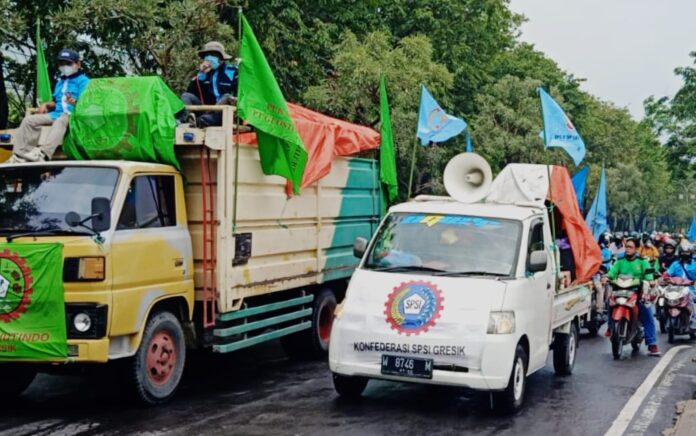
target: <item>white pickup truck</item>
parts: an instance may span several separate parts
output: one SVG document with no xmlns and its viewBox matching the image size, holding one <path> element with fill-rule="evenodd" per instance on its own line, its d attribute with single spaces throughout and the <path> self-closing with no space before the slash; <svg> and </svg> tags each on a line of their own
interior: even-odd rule
<svg viewBox="0 0 696 436">
<path fill-rule="evenodd" d="M 566 375 L 573 371 L 578 338 L 579 318 L 590 310 L 591 292 L 586 280 L 590 270 L 598 266 L 602 256 L 581 238 L 592 238 L 578 224 L 579 209 L 573 197 L 574 211 L 563 189 L 571 182 L 564 168 L 535 165 L 509 165 L 494 181 L 475 189 L 486 189 L 485 200 L 467 204 L 449 197 L 420 199 L 392 207 L 370 243 L 363 239 L 356 240 L 354 252 L 363 259 L 352 277 L 344 302 L 337 308 L 330 342 L 329 361 L 336 390 L 341 396 L 356 397 L 361 395 L 370 379 L 375 379 L 457 386 L 492 392 L 493 407 L 503 412 L 520 409 L 524 399 L 527 376 L 544 367 L 551 348 L 556 373 Z M 555 225 L 567 231 L 571 243 L 576 242 L 574 254 L 578 275 L 573 285 L 562 288 L 550 216 L 544 201 L 555 192 L 553 200 L 566 215 Z M 549 179 L 561 186 L 550 189 Z"/>
</svg>

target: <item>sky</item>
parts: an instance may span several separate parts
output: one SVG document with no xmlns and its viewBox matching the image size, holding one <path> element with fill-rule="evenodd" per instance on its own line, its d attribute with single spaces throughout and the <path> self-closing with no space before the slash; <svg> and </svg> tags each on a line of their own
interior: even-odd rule
<svg viewBox="0 0 696 436">
<path fill-rule="evenodd" d="M 649 96 L 673 96 L 683 83 L 674 73 L 675 67 L 693 65 L 693 58 L 689 58 L 689 53 L 696 50 L 696 0 L 510 0 L 511 9 L 526 16 L 528 20 L 521 27 L 521 39 L 530 43 L 556 61 L 561 68 L 577 77 L 587 79 L 581 87 L 602 99 L 614 102 L 618 107 L 627 107 L 634 118 L 641 119 L 644 114 L 642 101 Z"/>
</svg>

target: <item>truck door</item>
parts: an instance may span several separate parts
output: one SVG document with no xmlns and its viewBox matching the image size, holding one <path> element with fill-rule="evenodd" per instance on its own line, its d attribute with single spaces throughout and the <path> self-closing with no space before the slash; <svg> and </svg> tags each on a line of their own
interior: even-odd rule
<svg viewBox="0 0 696 436">
<path fill-rule="evenodd" d="M 186 291 L 187 280 L 192 272 L 188 271 L 191 254 L 191 240 L 186 226 L 184 205 L 177 202 L 177 188 L 181 192 L 181 181 L 176 175 L 138 175 L 132 178 L 121 211 L 114 236 L 112 248 L 113 270 L 113 293 L 114 311 L 112 316 L 111 335 L 135 333 L 145 320 L 147 310 L 154 301 L 166 295 L 180 294 Z"/>
<path fill-rule="evenodd" d="M 542 250 L 547 252 L 548 260 L 546 271 L 532 273 L 527 272 L 528 282 L 529 301 L 533 306 L 534 317 L 532 322 L 530 342 L 530 363 L 529 367 L 533 369 L 544 365 L 547 357 L 549 346 L 548 340 L 554 289 L 553 284 L 553 262 L 549 248 L 550 240 L 550 233 L 546 234 L 543 218 L 532 219 L 530 226 L 525 265 L 527 265 L 532 252 Z"/>
</svg>

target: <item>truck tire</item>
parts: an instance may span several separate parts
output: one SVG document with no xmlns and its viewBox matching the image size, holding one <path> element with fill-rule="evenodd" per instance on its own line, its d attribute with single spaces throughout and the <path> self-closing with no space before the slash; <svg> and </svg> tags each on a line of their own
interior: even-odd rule
<svg viewBox="0 0 696 436">
<path fill-rule="evenodd" d="M 496 412 L 507 414 L 515 412 L 519 410 L 523 404 L 526 388 L 526 377 L 528 357 L 522 345 L 518 344 L 516 350 L 513 362 L 513 365 L 508 385 L 502 392 L 492 392 L 493 407 Z"/>
<path fill-rule="evenodd" d="M 30 385 L 33 381 L 37 374 L 36 369 L 32 368 L 30 364 L 3 364 L 0 368 L 3 375 L 3 380 L 0 384 L 0 392 L 3 400 L 21 395 Z"/>
<path fill-rule="evenodd" d="M 578 331 L 576 326 L 573 322 L 571 325 L 569 334 L 556 334 L 554 341 L 553 359 L 554 369 L 557 375 L 568 375 L 572 374 L 576 358 L 576 354 L 578 341 Z"/>
<path fill-rule="evenodd" d="M 173 396 L 181 380 L 185 364 L 186 354 L 184 334 L 180 323 L 176 316 L 169 312 L 164 311 L 156 313 L 148 320 L 140 346 L 131 363 L 131 380 L 137 400 L 146 405 L 157 405 L 165 402 Z"/>
<path fill-rule="evenodd" d="M 329 340 L 334 317 L 334 312 L 337 305 L 337 299 L 332 289 L 325 288 L 318 292 L 315 296 L 313 304 L 312 323 L 311 328 L 295 334 L 281 338 L 281 344 L 288 357 L 294 360 L 323 359 L 327 357 L 329 346 Z"/>
<path fill-rule="evenodd" d="M 368 383 L 368 379 L 364 377 L 345 376 L 343 375 L 333 373 L 333 381 L 336 392 L 342 397 L 351 400 L 356 400 L 361 396 Z"/>
</svg>

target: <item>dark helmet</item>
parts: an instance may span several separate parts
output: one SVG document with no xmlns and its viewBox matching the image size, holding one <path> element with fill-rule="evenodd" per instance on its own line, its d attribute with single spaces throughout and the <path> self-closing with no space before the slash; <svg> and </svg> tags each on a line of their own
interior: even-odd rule
<svg viewBox="0 0 696 436">
<path fill-rule="evenodd" d="M 676 241 L 670 238 L 669 238 L 664 241 L 663 248 L 672 247 L 670 248 L 675 249 L 677 245 Z"/>
</svg>

